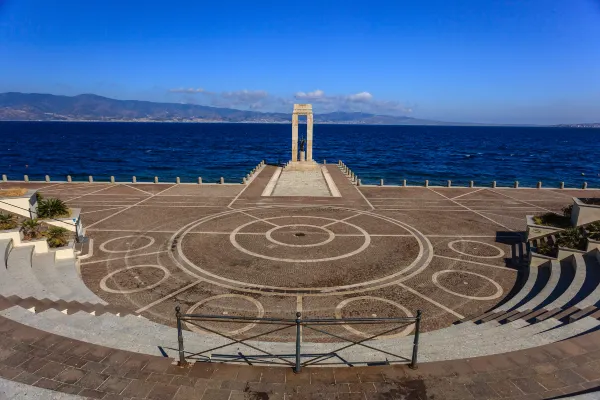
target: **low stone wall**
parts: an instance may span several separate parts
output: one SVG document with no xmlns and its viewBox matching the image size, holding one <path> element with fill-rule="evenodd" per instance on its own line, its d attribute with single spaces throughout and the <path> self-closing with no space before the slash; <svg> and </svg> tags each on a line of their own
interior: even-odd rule
<svg viewBox="0 0 600 400">
<path fill-rule="evenodd" d="M 10 213 L 15 214 L 29 218 L 34 214 L 37 209 L 37 203 L 36 190 L 28 190 L 27 193 L 22 196 L 14 197 L 0 197 L 0 210 L 4 210 Z"/>
</svg>

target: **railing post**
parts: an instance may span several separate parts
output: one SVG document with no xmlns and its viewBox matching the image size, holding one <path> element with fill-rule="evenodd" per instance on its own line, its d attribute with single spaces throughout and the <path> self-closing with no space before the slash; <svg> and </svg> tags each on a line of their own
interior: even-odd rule
<svg viewBox="0 0 600 400">
<path fill-rule="evenodd" d="M 185 366 L 187 365 L 187 361 L 185 360 L 184 351 L 183 336 L 182 332 L 181 319 L 180 306 L 176 306 L 176 317 L 177 321 L 178 339 L 179 362 L 178 363 L 179 366 Z"/>
<path fill-rule="evenodd" d="M 300 345 L 301 337 L 301 313 L 297 311 L 296 316 L 296 354 L 296 358 L 295 362 L 294 373 L 300 373 L 301 371 L 301 343 Z"/>
<path fill-rule="evenodd" d="M 409 364 L 409 368 L 413 369 L 417 369 L 418 368 L 417 363 L 418 352 L 419 340 L 420 326 L 421 316 L 421 310 L 417 310 L 417 313 L 415 325 L 416 325 L 413 345 L 413 349 L 411 363 Z"/>
</svg>

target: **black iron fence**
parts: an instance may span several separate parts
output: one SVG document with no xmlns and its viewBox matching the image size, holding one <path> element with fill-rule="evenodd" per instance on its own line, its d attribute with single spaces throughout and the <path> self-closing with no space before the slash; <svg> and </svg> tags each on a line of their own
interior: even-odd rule
<svg viewBox="0 0 600 400">
<path fill-rule="evenodd" d="M 388 357 L 394 357 L 399 362 L 408 362 L 410 368 L 417 369 L 420 326 L 422 314 L 419 309 L 415 317 L 383 318 L 363 318 L 303 319 L 300 312 L 296 313 L 296 319 L 244 317 L 221 315 L 182 314 L 178 305 L 176 311 L 178 338 L 179 365 L 186 365 L 189 360 L 203 361 L 244 363 L 249 365 L 262 364 L 290 366 L 298 373 L 303 367 L 318 365 L 342 365 L 353 366 L 357 364 L 377 365 L 390 364 Z M 369 345 L 370 340 L 397 333 L 401 329 L 414 325 L 414 333 L 411 358 Z M 193 325 L 204 331 L 226 338 L 230 342 L 197 352 L 185 351 L 182 323 Z M 286 330 L 295 337 L 295 351 L 290 354 L 281 354 L 258 347 L 261 343 L 250 343 L 250 341 Z M 302 340 L 303 330 L 310 330 L 339 341 L 340 347 L 323 353 L 302 353 Z M 207 325 L 216 322 L 223 323 L 265 325 L 270 326 L 267 330 L 241 338 L 235 338 L 235 333 L 225 334 Z M 347 338 L 336 332 L 328 331 L 328 327 L 343 326 L 347 327 L 353 325 L 372 325 L 386 328 L 382 331 L 375 334 L 366 334 L 359 340 Z M 345 359 L 338 353 L 355 346 L 360 346 L 384 357 L 382 361 L 354 361 Z M 236 354 L 222 354 L 216 352 L 236 344 L 243 345 L 253 350 L 255 354 L 246 354 L 239 350 Z"/>
</svg>

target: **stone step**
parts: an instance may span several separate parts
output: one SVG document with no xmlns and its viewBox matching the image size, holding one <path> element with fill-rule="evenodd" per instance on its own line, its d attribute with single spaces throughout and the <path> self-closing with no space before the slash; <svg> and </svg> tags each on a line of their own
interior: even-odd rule
<svg viewBox="0 0 600 400">
<path fill-rule="evenodd" d="M 539 268 L 531 268 L 527 267 L 528 273 L 527 278 L 523 286 L 519 292 L 508 301 L 494 310 L 497 312 L 506 312 L 512 310 L 516 306 L 522 302 L 531 292 L 537 280 L 538 276 Z"/>
<path fill-rule="evenodd" d="M 99 304 L 106 305 L 108 303 L 100 298 L 85 285 L 79 273 L 76 260 L 58 260 L 55 265 L 57 278 L 66 286 L 71 290 L 71 294 L 63 298 L 69 301 L 88 302 L 94 304 Z"/>
<path fill-rule="evenodd" d="M 0 378 L 0 399 L 31 400 L 51 399 L 54 400 L 79 400 L 88 399 L 85 397 L 64 393 L 57 391 L 46 389 L 15 381 L 7 380 Z"/>
<path fill-rule="evenodd" d="M 561 274 L 561 266 L 560 262 L 554 260 L 550 262 L 549 271 L 549 278 L 544 286 L 535 296 L 525 303 L 517 307 L 517 311 L 533 310 L 542 305 L 549 297 L 556 288 L 560 278 Z"/>
<path fill-rule="evenodd" d="M 14 247 L 11 251 L 8 258 L 7 279 L 3 279 L 0 283 L 0 295 L 6 296 L 17 295 L 22 298 L 33 297 L 40 299 L 47 298 L 53 300 L 59 299 L 42 285 L 38 281 L 35 276 L 32 269 L 33 246 L 23 246 L 21 247 Z"/>
</svg>

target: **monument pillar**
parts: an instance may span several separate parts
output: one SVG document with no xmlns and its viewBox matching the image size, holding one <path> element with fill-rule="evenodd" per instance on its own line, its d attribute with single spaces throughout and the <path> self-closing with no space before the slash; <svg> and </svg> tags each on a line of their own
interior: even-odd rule
<svg viewBox="0 0 600 400">
<path fill-rule="evenodd" d="M 298 115 L 295 111 L 292 116 L 292 162 L 294 162 L 298 161 Z"/>
<path fill-rule="evenodd" d="M 313 133 L 313 116 L 312 112 L 308 114 L 307 115 L 307 128 L 306 149 L 306 161 L 311 161 L 313 160 L 312 155 Z"/>
</svg>

